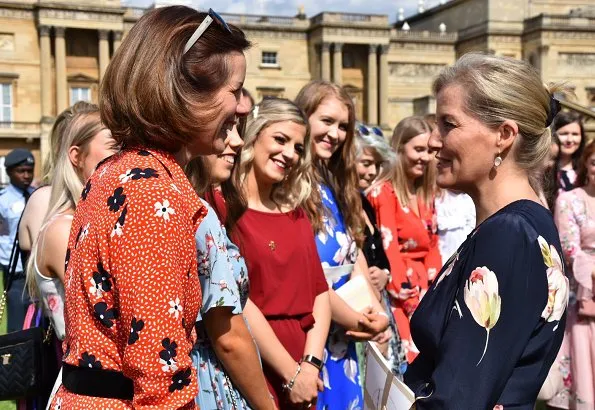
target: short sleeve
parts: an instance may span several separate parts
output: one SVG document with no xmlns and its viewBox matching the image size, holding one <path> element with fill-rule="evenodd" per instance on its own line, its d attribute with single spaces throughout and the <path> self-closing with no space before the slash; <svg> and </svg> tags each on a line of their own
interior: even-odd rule
<svg viewBox="0 0 595 410">
<path fill-rule="evenodd" d="M 446 408 L 459 409 L 491 409 L 497 404 L 512 404 L 499 402 L 502 393 L 531 340 L 534 346 L 542 346 L 543 352 L 561 338 L 564 326 L 563 319 L 567 300 L 568 282 L 564 275 L 562 262 L 555 246 L 538 234 L 524 218 L 516 214 L 504 214 L 490 220 L 478 229 L 474 240 L 459 262 L 460 274 L 444 280 L 460 280 L 437 350 L 430 355 L 420 355 L 421 360 L 412 364 L 406 375 L 406 381 L 418 394 L 430 396 L 416 400 L 416 408 L 421 410 Z M 536 366 L 542 370 L 545 353 L 541 355 L 535 354 L 524 361 L 524 366 Z M 438 283 L 430 292 L 439 292 L 441 288 Z M 429 378 L 424 372 L 432 373 Z"/>
<path fill-rule="evenodd" d="M 227 247 L 228 240 L 225 232 L 214 209 L 205 202 L 208 211 L 207 215 L 197 230 L 195 238 L 196 242 L 198 263 L 198 274 L 202 290 L 203 303 L 196 321 L 201 321 L 204 314 L 214 307 L 230 307 L 233 314 L 241 314 L 242 310 L 239 290 L 234 275 L 234 268 Z"/>
</svg>

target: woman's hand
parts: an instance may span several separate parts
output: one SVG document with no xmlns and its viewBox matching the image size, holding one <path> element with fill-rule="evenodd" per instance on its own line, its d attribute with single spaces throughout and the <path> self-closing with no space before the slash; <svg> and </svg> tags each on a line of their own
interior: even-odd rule
<svg viewBox="0 0 595 410">
<path fill-rule="evenodd" d="M 292 404 L 301 405 L 307 405 L 311 403 L 315 409 L 316 400 L 321 386 L 322 382 L 319 377 L 319 370 L 311 364 L 305 362 L 301 364 L 301 370 L 294 380 L 294 384 L 292 388 L 288 393 L 289 400 Z M 285 381 L 289 384 L 289 379 Z"/>
<path fill-rule="evenodd" d="M 357 330 L 350 330 L 346 332 L 347 336 L 357 341 L 365 341 L 370 340 L 382 332 L 386 330 L 389 324 L 388 316 L 386 314 L 375 312 L 370 308 L 362 314 L 363 316 L 359 321 Z"/>
<path fill-rule="evenodd" d="M 371 284 L 380 292 L 385 288 L 388 282 L 389 278 L 389 273 L 385 270 L 379 268 L 375 266 L 371 266 L 368 271 Z"/>
</svg>

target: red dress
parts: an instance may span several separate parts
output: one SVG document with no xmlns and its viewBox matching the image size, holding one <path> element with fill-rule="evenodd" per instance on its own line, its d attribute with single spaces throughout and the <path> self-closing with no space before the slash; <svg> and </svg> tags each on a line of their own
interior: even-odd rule
<svg viewBox="0 0 595 410">
<path fill-rule="evenodd" d="M 155 151 L 127 150 L 110 158 L 100 165 L 86 185 L 75 213 L 68 245 L 65 279 L 66 308 L 65 313 L 66 330 L 64 364 L 76 372 L 101 371 L 102 383 L 108 370 L 130 379 L 134 392 L 132 400 L 97 397 L 70 392 L 65 378 L 50 408 L 77 409 L 179 409 L 194 409 L 198 389 L 196 374 L 189 355 L 195 339 L 194 325 L 201 302 L 201 291 L 197 271 L 195 232 L 207 212 L 180 167 L 171 155 Z"/>
<path fill-rule="evenodd" d="M 303 356 L 306 339 L 306 333 L 315 322 L 312 314 L 315 297 L 329 290 L 323 273 L 315 243 L 312 227 L 304 211 L 299 208 L 287 213 L 269 213 L 248 209 L 240 219 L 236 228 L 237 242 L 246 261 L 250 283 L 250 298 L 260 309 L 282 344 L 295 361 L 299 361 Z M 288 408 L 287 403 L 279 403 L 279 399 L 285 397 L 281 387 L 283 382 L 272 368 L 263 363 L 263 368 L 269 388 L 280 408 Z"/>
<path fill-rule="evenodd" d="M 387 285 L 387 289 L 392 297 L 393 310 L 399 331 L 409 362 L 413 361 L 418 352 L 412 341 L 409 324 L 409 320 L 420 301 L 420 297 L 415 297 L 402 301 L 395 297 L 403 287 L 419 290 L 421 295 L 426 291 L 440 269 L 442 264 L 438 246 L 438 238 L 435 227 L 435 213 L 433 208 L 428 208 L 422 201 L 418 201 L 420 216 L 416 215 L 413 211 L 406 207 L 401 206 L 390 182 L 386 182 L 369 193 L 368 198 L 375 211 L 378 225 L 382 235 L 384 248 L 390 263 L 392 280 Z"/>
</svg>

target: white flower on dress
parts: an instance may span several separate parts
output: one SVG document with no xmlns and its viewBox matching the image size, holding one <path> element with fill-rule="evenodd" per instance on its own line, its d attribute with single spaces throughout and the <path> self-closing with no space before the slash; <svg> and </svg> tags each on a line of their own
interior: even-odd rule
<svg viewBox="0 0 595 410">
<path fill-rule="evenodd" d="M 464 290 L 464 300 L 474 319 L 481 327 L 484 327 L 487 333 L 485 346 L 481 357 L 476 365 L 479 365 L 483 359 L 487 350 L 489 339 L 489 331 L 497 324 L 501 311 L 501 298 L 499 294 L 499 288 L 497 275 L 485 266 L 474 269 L 471 273 L 469 278 L 466 282 Z"/>
<path fill-rule="evenodd" d="M 132 177 L 133 176 L 132 171 L 131 169 L 128 169 L 125 174 L 121 174 L 119 177 L 121 183 L 123 184 L 128 182 Z"/>
<path fill-rule="evenodd" d="M 181 305 L 180 304 L 180 300 L 177 296 L 175 300 L 169 301 L 170 309 L 167 311 L 177 319 L 182 311 L 183 309 Z"/>
<path fill-rule="evenodd" d="M 451 274 L 454 266 L 457 261 L 458 261 L 459 255 L 460 254 L 456 253 L 451 256 L 451 258 L 446 262 L 447 267 L 444 271 L 439 277 L 434 288 L 435 290 L 437 287 L 441 282 L 443 280 Z"/>
<path fill-rule="evenodd" d="M 105 166 L 104 166 L 101 171 L 99 175 L 100 180 L 103 177 L 110 167 L 109 165 Z"/>
<path fill-rule="evenodd" d="M 344 373 L 347 378 L 354 384 L 358 384 L 356 380 L 357 373 L 358 367 L 358 363 L 350 357 L 348 357 L 347 360 L 344 360 L 343 367 Z"/>
<path fill-rule="evenodd" d="M 222 291 L 228 289 L 228 284 L 226 280 L 220 280 L 219 284 L 221 292 Z"/>
<path fill-rule="evenodd" d="M 538 236 L 538 242 L 540 247 L 544 262 L 547 267 L 548 293 L 548 298 L 547 303 L 541 315 L 547 322 L 558 321 L 562 318 L 564 312 L 568 304 L 569 296 L 569 280 L 564 274 L 564 268 L 560 257 L 556 249 L 553 245 L 548 245 L 547 241 L 542 236 Z M 553 330 L 555 331 L 558 326 L 556 325 Z"/>
<path fill-rule="evenodd" d="M 174 372 L 178 370 L 177 362 L 173 358 L 167 359 L 169 360 L 164 360 L 160 358 L 159 361 L 162 366 L 162 371 L 167 372 Z"/>
<path fill-rule="evenodd" d="M 115 235 L 120 236 L 122 235 L 122 225 L 118 222 L 117 221 L 111 233 L 111 237 L 114 237 Z"/>
<path fill-rule="evenodd" d="M 340 265 L 342 264 L 348 254 L 350 250 L 350 237 L 343 232 L 335 232 L 335 238 L 339 246 L 334 256 L 333 257 L 333 261 Z"/>
<path fill-rule="evenodd" d="M 171 184 L 171 188 L 177 192 L 177 193 L 181 194 L 181 192 L 179 188 L 173 183 Z"/>
<path fill-rule="evenodd" d="M 57 398 L 53 409 L 56 410 L 61 410 L 62 406 L 62 400 L 61 398 Z"/>
<path fill-rule="evenodd" d="M 322 360 L 323 364 L 322 371 L 322 378 L 325 389 L 332 390 L 331 386 L 330 385 L 328 371 L 326 365 L 326 364 L 328 357 L 328 352 L 326 348 L 323 351 L 323 356 Z"/>
<path fill-rule="evenodd" d="M 349 403 L 347 410 L 362 410 L 361 406 L 360 405 L 360 401 L 359 396 L 355 398 Z"/>
<path fill-rule="evenodd" d="M 162 201 L 164 203 L 156 202 L 154 206 L 156 211 L 155 216 L 159 217 L 163 217 L 165 221 L 169 221 L 169 215 L 171 215 L 175 214 L 175 210 L 174 209 L 170 207 L 170 202 L 166 199 Z"/>
<path fill-rule="evenodd" d="M 380 227 L 381 236 L 383 241 L 383 246 L 385 250 L 388 249 L 389 246 L 393 239 L 392 231 L 387 227 L 386 227 L 382 225 Z"/>
<path fill-rule="evenodd" d="M 320 190 L 321 192 L 321 196 L 324 202 L 324 200 L 325 200 L 331 204 L 334 204 L 334 202 L 330 199 L 326 190 L 321 188 Z"/>
</svg>

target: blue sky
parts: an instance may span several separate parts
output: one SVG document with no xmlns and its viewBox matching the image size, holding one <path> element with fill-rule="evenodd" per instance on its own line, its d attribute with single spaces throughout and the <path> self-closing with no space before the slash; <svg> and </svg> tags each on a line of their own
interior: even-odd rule
<svg viewBox="0 0 595 410">
<path fill-rule="evenodd" d="M 220 12 L 256 14 L 296 15 L 299 5 L 303 5 L 308 16 L 312 16 L 322 11 L 338 11 L 358 13 L 377 13 L 389 15 L 389 21 L 396 21 L 399 8 L 404 8 L 406 16 L 416 13 L 419 0 L 190 0 L 193 7 L 204 9 L 211 7 Z M 148 7 L 156 0 L 122 0 L 122 3 L 132 6 Z M 439 4 L 440 0 L 425 0 L 426 9 Z M 180 0 L 181 3 L 189 0 Z"/>
</svg>

